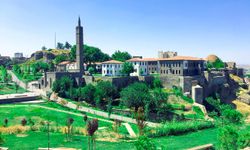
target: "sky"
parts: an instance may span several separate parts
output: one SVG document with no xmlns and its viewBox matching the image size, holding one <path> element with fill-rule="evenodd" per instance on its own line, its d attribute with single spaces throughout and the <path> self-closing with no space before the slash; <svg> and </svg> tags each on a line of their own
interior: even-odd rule
<svg viewBox="0 0 250 150">
<path fill-rule="evenodd" d="M 13 56 L 14 52 L 23 52 L 25 56 L 30 56 L 32 52 L 41 49 L 42 45 L 48 48 L 54 48 L 54 37 L 56 32 L 57 42 L 63 42 L 67 41 L 72 44 L 75 44 L 75 27 L 77 23 L 78 16 L 80 16 L 84 30 L 84 43 L 93 46 L 100 48 L 105 53 L 111 54 L 117 50 L 127 51 L 132 55 L 139 55 L 145 57 L 157 57 L 158 51 L 177 51 L 178 55 L 204 58 L 210 54 L 215 54 L 225 61 L 235 61 L 239 64 L 250 64 L 250 0 L 0 0 L 0 55 L 6 55 Z"/>
</svg>

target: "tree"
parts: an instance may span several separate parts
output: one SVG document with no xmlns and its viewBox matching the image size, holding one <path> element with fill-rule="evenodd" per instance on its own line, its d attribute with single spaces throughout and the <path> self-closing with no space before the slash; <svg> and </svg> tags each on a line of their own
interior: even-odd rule
<svg viewBox="0 0 250 150">
<path fill-rule="evenodd" d="M 64 47 L 64 48 L 69 49 L 72 47 L 71 44 L 69 44 L 66 40 Z"/>
<path fill-rule="evenodd" d="M 93 149 L 95 149 L 95 143 L 94 134 L 98 129 L 98 119 L 94 119 L 87 122 L 87 124 L 86 129 L 89 137 L 88 140 L 88 150 Z"/>
<path fill-rule="evenodd" d="M 133 63 L 126 62 L 124 64 L 123 62 L 121 73 L 127 76 L 131 75 L 129 74 L 133 72 L 134 72 L 134 68 L 132 64 Z"/>
<path fill-rule="evenodd" d="M 92 46 L 84 45 L 84 57 L 85 55 L 84 63 L 88 64 L 89 65 L 93 63 L 94 62 L 101 62 L 105 61 L 110 60 L 110 56 L 108 54 L 104 53 L 98 48 Z M 75 45 L 73 46 L 72 47 L 70 53 L 70 60 L 72 61 L 76 59 L 76 45 Z"/>
<path fill-rule="evenodd" d="M 90 104 L 95 105 L 95 100 L 94 102 L 96 89 L 92 84 L 87 84 L 86 86 L 80 89 L 81 90 L 80 95 L 79 95 L 82 100 Z"/>
<path fill-rule="evenodd" d="M 137 110 L 135 115 L 137 126 L 139 130 L 139 135 L 143 135 L 144 133 L 144 129 L 146 126 L 145 117 L 144 112 L 142 107 L 139 107 L 138 110 Z"/>
<path fill-rule="evenodd" d="M 156 144 L 150 140 L 151 139 L 145 136 L 139 136 L 138 140 L 134 143 L 137 150 L 154 150 L 158 149 L 156 148 Z"/>
<path fill-rule="evenodd" d="M 156 88 L 162 88 L 163 86 L 162 87 L 162 83 L 160 79 L 161 78 L 154 78 L 153 83 L 153 87 Z"/>
<path fill-rule="evenodd" d="M 43 45 L 41 49 L 43 50 L 47 50 L 48 49 L 44 46 Z"/>
<path fill-rule="evenodd" d="M 64 54 L 59 54 L 61 55 L 57 55 L 54 60 L 56 65 L 57 64 L 58 64 L 63 61 L 69 60 L 68 56 Z"/>
<path fill-rule="evenodd" d="M 131 108 L 135 107 L 135 111 L 137 111 L 139 107 L 143 107 L 144 109 L 146 102 L 148 102 L 149 101 L 151 97 L 149 93 L 149 89 L 145 83 L 141 83 L 137 82 L 137 83 L 132 84 L 122 90 L 120 94 L 121 95 L 122 103 L 123 104 L 128 107 Z"/>
<path fill-rule="evenodd" d="M 63 43 L 58 42 L 57 45 L 57 49 L 64 49 L 64 47 Z"/>
<path fill-rule="evenodd" d="M 100 107 L 98 108 L 104 108 L 102 107 L 110 101 L 113 101 L 114 98 L 117 97 L 117 90 L 115 86 L 113 86 L 111 82 L 107 81 L 101 81 L 97 83 L 96 87 L 95 98 L 95 102 L 96 106 Z"/>
<path fill-rule="evenodd" d="M 90 74 L 94 74 L 95 73 L 95 69 L 92 67 L 90 67 L 89 66 L 88 71 Z"/>
<path fill-rule="evenodd" d="M 67 138 L 68 142 L 70 139 L 70 135 L 74 134 L 73 133 L 72 129 L 73 131 L 73 129 L 72 125 L 74 121 L 74 119 L 72 118 L 68 118 L 66 123 L 67 127 Z"/>
<path fill-rule="evenodd" d="M 111 56 L 113 60 L 116 60 L 124 62 L 127 60 L 132 58 L 130 54 L 129 53 L 124 51 L 125 52 L 122 52 L 118 50 L 117 52 L 116 50 L 114 54 L 111 55 L 113 56 Z"/>
<path fill-rule="evenodd" d="M 59 79 L 54 81 L 53 83 L 52 90 L 53 91 L 57 93 L 58 93 L 58 95 L 62 97 L 66 97 L 67 93 L 69 93 L 70 88 L 72 88 L 73 84 L 73 80 L 72 80 L 67 76 L 63 76 L 63 77 Z"/>
<path fill-rule="evenodd" d="M 219 129 L 218 138 L 218 143 L 219 149 L 228 150 L 237 150 L 239 148 L 237 143 L 239 135 L 238 134 L 236 129 L 232 126 L 225 126 Z"/>
</svg>

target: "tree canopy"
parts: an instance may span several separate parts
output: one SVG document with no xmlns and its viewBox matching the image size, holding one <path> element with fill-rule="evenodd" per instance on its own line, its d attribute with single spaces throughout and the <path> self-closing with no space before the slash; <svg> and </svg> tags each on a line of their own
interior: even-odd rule
<svg viewBox="0 0 250 150">
<path fill-rule="evenodd" d="M 134 72 L 134 68 L 132 64 L 133 63 L 125 62 L 124 62 L 122 66 L 122 68 L 121 73 L 127 76 L 131 75 L 129 74 L 133 72 Z"/>
<path fill-rule="evenodd" d="M 84 45 L 84 62 L 88 64 L 91 64 L 95 62 L 101 62 L 105 61 L 110 60 L 110 56 L 109 55 L 102 52 L 99 48 L 86 45 Z M 73 60 L 75 60 L 76 56 L 76 46 L 74 45 L 71 49 L 70 55 L 70 59 Z"/>
<path fill-rule="evenodd" d="M 124 62 L 127 60 L 132 58 L 132 57 L 129 53 L 125 51 L 123 52 L 118 50 L 117 52 L 116 50 L 114 54 L 111 55 L 113 56 L 111 56 L 113 60 L 116 60 Z"/>
</svg>

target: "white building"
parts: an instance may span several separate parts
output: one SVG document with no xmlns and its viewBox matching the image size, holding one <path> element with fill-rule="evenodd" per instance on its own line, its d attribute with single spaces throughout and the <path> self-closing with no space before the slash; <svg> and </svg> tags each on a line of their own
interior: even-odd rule
<svg viewBox="0 0 250 150">
<path fill-rule="evenodd" d="M 122 66 L 123 62 L 114 60 L 112 60 L 108 61 L 102 62 L 102 76 L 118 76 L 122 75 L 121 70 L 122 70 Z"/>
<path fill-rule="evenodd" d="M 133 58 L 126 61 L 129 62 L 133 64 L 134 68 L 134 72 L 129 75 L 131 76 L 145 76 L 150 74 L 151 73 L 150 70 L 151 62 L 155 62 L 157 65 L 157 58 Z M 150 65 L 149 63 L 150 61 Z"/>
</svg>

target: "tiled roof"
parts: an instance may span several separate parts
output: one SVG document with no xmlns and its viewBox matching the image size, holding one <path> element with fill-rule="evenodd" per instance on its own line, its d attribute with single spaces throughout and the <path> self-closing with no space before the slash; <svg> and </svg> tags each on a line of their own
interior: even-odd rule
<svg viewBox="0 0 250 150">
<path fill-rule="evenodd" d="M 123 62 L 115 60 L 111 60 L 107 61 L 101 63 L 103 64 L 123 64 Z"/>
<path fill-rule="evenodd" d="M 70 61 L 63 61 L 58 64 L 59 65 L 63 65 L 70 64 L 72 62 Z"/>
<path fill-rule="evenodd" d="M 133 58 L 126 61 L 131 62 L 144 61 L 157 61 L 160 59 L 156 58 Z"/>
<path fill-rule="evenodd" d="M 195 57 L 187 56 L 174 56 L 176 57 L 166 58 L 161 58 L 158 60 L 171 60 L 169 61 L 174 60 L 189 60 L 196 61 L 203 60 L 205 59 Z"/>
</svg>

